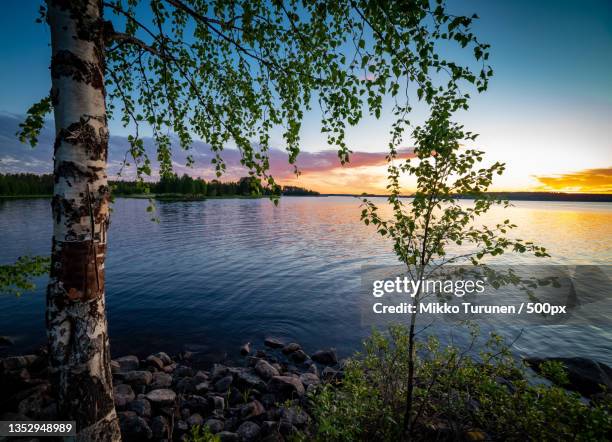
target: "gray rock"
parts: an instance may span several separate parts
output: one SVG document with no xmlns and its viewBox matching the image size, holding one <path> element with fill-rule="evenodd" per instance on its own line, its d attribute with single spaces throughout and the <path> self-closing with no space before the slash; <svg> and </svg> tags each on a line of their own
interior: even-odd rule
<svg viewBox="0 0 612 442">
<path fill-rule="evenodd" d="M 58 409 L 57 404 L 54 400 L 46 405 L 41 410 L 37 419 L 45 421 L 57 420 L 59 415 L 58 414 Z"/>
<path fill-rule="evenodd" d="M 115 359 L 115 362 L 119 364 L 120 370 L 122 372 L 126 372 L 136 370 L 139 368 L 139 360 L 137 356 L 132 355 L 128 355 Z"/>
<path fill-rule="evenodd" d="M 135 399 L 135 394 L 131 386 L 126 384 L 118 384 L 113 387 L 113 390 L 115 405 L 118 409 L 122 409 L 126 407 L 127 404 Z"/>
<path fill-rule="evenodd" d="M 159 406 L 168 406 L 174 404 L 176 397 L 176 393 L 169 389 L 155 389 L 146 394 L 146 398 L 154 405 Z"/>
<path fill-rule="evenodd" d="M 230 415 L 224 419 L 225 424 L 224 425 L 224 429 L 225 431 L 229 431 L 236 432 L 237 429 L 242 422 L 239 417 L 239 416 L 230 412 Z"/>
<path fill-rule="evenodd" d="M 173 362 L 169 355 L 167 353 L 163 352 L 159 352 L 153 355 L 154 356 L 158 358 L 163 362 L 164 366 L 166 366 L 172 364 Z"/>
<path fill-rule="evenodd" d="M 242 441 L 248 442 L 257 440 L 260 433 L 260 427 L 256 423 L 248 421 L 244 421 L 238 428 L 237 433 Z"/>
<path fill-rule="evenodd" d="M 215 386 L 215 391 L 220 392 L 225 392 L 229 389 L 232 384 L 233 380 L 233 376 L 231 374 L 220 379 L 215 383 L 214 388 Z"/>
<path fill-rule="evenodd" d="M 250 342 L 247 342 L 240 347 L 240 351 L 241 355 L 245 356 L 251 353 Z"/>
<path fill-rule="evenodd" d="M 305 389 L 306 390 L 306 394 L 313 394 L 316 392 L 317 388 L 317 386 L 313 384 L 309 384 Z"/>
<path fill-rule="evenodd" d="M 322 377 L 327 381 L 329 381 L 341 379 L 342 376 L 340 372 L 330 367 L 325 367 L 325 368 L 322 373 Z"/>
<path fill-rule="evenodd" d="M 286 372 L 290 372 L 288 373 L 299 375 L 300 371 L 296 366 L 292 364 L 288 364 L 286 367 Z"/>
<path fill-rule="evenodd" d="M 134 417 L 137 416 L 135 412 L 131 411 L 122 411 L 117 413 L 118 418 Z"/>
<path fill-rule="evenodd" d="M 173 373 L 177 366 L 178 365 L 174 362 L 166 366 L 164 366 L 163 371 L 168 374 Z"/>
<path fill-rule="evenodd" d="M 248 419 L 260 416 L 266 413 L 266 410 L 262 404 L 257 400 L 254 400 L 244 405 L 240 409 L 240 415 L 242 419 Z"/>
<path fill-rule="evenodd" d="M 177 429 L 179 433 L 184 433 L 188 431 L 189 430 L 189 426 L 187 422 L 181 419 L 182 420 L 178 420 L 176 424 L 176 429 Z"/>
<path fill-rule="evenodd" d="M 274 376 L 278 376 L 280 374 L 279 371 L 268 362 L 262 359 L 255 364 L 254 369 L 257 375 L 263 379 L 268 380 Z"/>
<path fill-rule="evenodd" d="M 51 400 L 49 395 L 50 385 L 48 384 L 41 384 L 29 389 L 27 396 L 20 400 L 18 404 L 17 411 L 19 413 L 27 416 L 35 420 L 41 420 L 41 415 L 47 414 L 44 411 L 46 406 Z"/>
<path fill-rule="evenodd" d="M 195 392 L 198 394 L 203 394 L 207 393 L 210 389 L 210 384 L 206 380 L 195 385 Z"/>
<path fill-rule="evenodd" d="M 149 418 L 151 415 L 151 406 L 150 402 L 146 399 L 142 398 L 143 399 L 136 399 L 128 403 L 126 407 L 128 411 L 132 411 L 136 413 L 139 417 Z"/>
<path fill-rule="evenodd" d="M 302 408 L 298 407 L 281 407 L 281 422 L 285 421 L 296 427 L 304 427 L 310 421 L 310 417 Z"/>
<path fill-rule="evenodd" d="M 229 368 L 221 364 L 214 364 L 213 367 L 211 374 L 212 379 L 216 381 L 217 380 L 225 376 L 229 373 Z"/>
<path fill-rule="evenodd" d="M 12 390 L 27 386 L 31 378 L 30 374 L 27 368 L 22 368 L 20 369 L 5 371 L 2 375 L 2 379 L 4 384 L 13 388 Z M 0 373 L 2 372 L 0 369 Z"/>
<path fill-rule="evenodd" d="M 117 414 L 119 421 L 121 432 L 124 433 L 122 426 L 122 422 L 126 421 L 126 420 L 138 417 L 135 412 L 131 411 L 118 411 Z M 125 436 L 126 435 L 122 436 L 125 437 Z"/>
<path fill-rule="evenodd" d="M 111 373 L 116 374 L 114 373 L 119 373 L 121 369 L 120 365 L 117 361 L 113 360 L 112 359 L 110 364 L 111 368 Z"/>
<path fill-rule="evenodd" d="M 296 434 L 298 432 L 297 428 L 290 423 L 291 422 L 285 421 L 284 420 L 279 422 L 279 432 L 284 436 L 290 439 L 291 441 L 292 436 Z"/>
<path fill-rule="evenodd" d="M 256 389 L 263 392 L 266 388 L 266 384 L 260 377 L 256 375 L 254 371 L 244 368 L 236 368 L 231 370 L 235 377 L 237 386 L 244 389 L 247 388 Z"/>
<path fill-rule="evenodd" d="M 180 361 L 188 361 L 192 359 L 194 354 L 192 351 L 185 350 L 180 353 L 178 357 Z"/>
<path fill-rule="evenodd" d="M 187 422 L 190 427 L 202 425 L 204 421 L 202 417 L 199 413 L 193 413 L 187 420 Z"/>
<path fill-rule="evenodd" d="M 163 369 L 165 364 L 163 362 L 160 358 L 154 355 L 149 355 L 146 359 L 146 363 L 150 366 L 155 368 L 156 369 L 161 370 Z"/>
<path fill-rule="evenodd" d="M 200 370 L 196 372 L 193 378 L 198 383 L 202 382 L 207 381 L 209 380 L 209 376 L 208 373 Z"/>
<path fill-rule="evenodd" d="M 13 340 L 5 336 L 0 336 L 0 346 L 10 346 L 14 345 L 14 344 Z"/>
<path fill-rule="evenodd" d="M 38 357 L 35 355 L 24 355 L 20 356 L 13 356 L 2 359 L 1 362 L 4 371 L 15 370 L 26 368 L 32 364 Z"/>
<path fill-rule="evenodd" d="M 297 343 L 289 343 L 282 348 L 282 352 L 285 354 L 289 354 L 301 349 L 301 346 Z"/>
<path fill-rule="evenodd" d="M 302 363 L 308 359 L 308 355 L 302 350 L 300 349 L 290 354 L 292 360 L 298 363 Z"/>
<path fill-rule="evenodd" d="M 192 368 L 188 366 L 184 365 L 178 365 L 174 371 L 173 375 L 176 377 L 192 377 L 194 376 L 194 372 Z"/>
<path fill-rule="evenodd" d="M 151 429 L 148 425 L 145 419 L 130 412 L 119 413 L 119 422 L 122 435 L 122 439 L 127 441 L 134 440 L 147 440 L 153 438 L 153 433 Z"/>
<path fill-rule="evenodd" d="M 224 422 L 218 419 L 217 419 L 211 418 L 213 419 L 208 419 L 203 425 L 209 428 L 211 433 L 216 434 L 224 430 Z"/>
<path fill-rule="evenodd" d="M 204 415 L 208 413 L 211 407 L 208 400 L 202 396 L 196 395 L 188 395 L 181 398 L 181 408 L 188 408 L 192 412 L 196 412 Z"/>
<path fill-rule="evenodd" d="M 224 410 L 225 408 L 225 399 L 220 396 L 210 396 L 210 401 L 213 409 L 218 410 Z"/>
<path fill-rule="evenodd" d="M 191 415 L 191 411 L 187 408 L 184 408 L 180 410 L 180 414 L 181 418 L 185 421 L 187 421 Z"/>
<path fill-rule="evenodd" d="M 261 429 L 263 434 L 268 434 L 270 433 L 278 430 L 279 422 L 270 420 L 265 420 L 261 425 Z"/>
<path fill-rule="evenodd" d="M 240 440 L 240 436 L 236 433 L 227 431 L 223 431 L 217 434 L 219 437 L 221 442 L 239 442 Z"/>
<path fill-rule="evenodd" d="M 161 440 L 169 438 L 169 425 L 167 419 L 163 416 L 155 416 L 151 421 L 150 427 L 152 431 L 153 437 L 156 440 Z"/>
<path fill-rule="evenodd" d="M 321 364 L 326 365 L 334 365 L 338 362 L 337 357 L 336 351 L 333 349 L 326 350 L 320 350 L 316 352 L 311 356 L 312 360 Z"/>
<path fill-rule="evenodd" d="M 172 375 L 162 372 L 156 372 L 152 374 L 152 379 L 150 384 L 150 388 L 153 389 L 166 388 L 171 386 L 172 382 Z"/>
<path fill-rule="evenodd" d="M 252 356 L 247 356 L 246 359 L 246 366 L 249 367 L 254 367 L 261 358 Z"/>
<path fill-rule="evenodd" d="M 269 337 L 264 340 L 264 345 L 273 348 L 282 348 L 286 345 L 283 342 L 275 338 L 274 338 Z"/>
<path fill-rule="evenodd" d="M 178 381 L 176 381 L 175 390 L 179 393 L 194 393 L 195 391 L 195 385 L 192 377 L 184 377 L 182 378 L 178 378 Z"/>
<path fill-rule="evenodd" d="M 283 398 L 291 398 L 300 397 L 304 395 L 305 391 L 301 381 L 297 378 L 290 376 L 275 376 L 270 379 L 268 386 L 269 390 L 274 393 Z"/>
<path fill-rule="evenodd" d="M 319 371 L 316 365 L 314 364 L 313 364 L 308 367 L 308 372 L 317 375 L 315 376 L 319 376 Z"/>
<path fill-rule="evenodd" d="M 496 383 L 503 385 L 507 388 L 510 393 L 514 393 L 516 392 L 516 388 L 513 383 L 509 380 L 505 378 L 500 376 L 496 376 L 495 379 Z"/>
<path fill-rule="evenodd" d="M 603 363 L 583 357 L 553 357 L 551 358 L 527 358 L 526 361 L 536 372 L 540 372 L 540 367 L 543 362 L 548 361 L 557 361 L 564 365 L 568 375 L 569 384 L 565 387 L 578 392 L 587 397 L 602 392 L 601 384 L 609 391 L 612 390 L 612 368 Z"/>
<path fill-rule="evenodd" d="M 319 377 L 315 374 L 311 373 L 304 373 L 300 375 L 300 381 L 303 383 L 306 388 L 310 386 L 311 385 L 317 385 L 321 382 L 320 381 Z"/>
<path fill-rule="evenodd" d="M 259 440 L 262 442 L 285 442 L 286 440 L 279 431 L 275 430 L 268 434 L 264 437 Z"/>
<path fill-rule="evenodd" d="M 274 394 L 270 393 L 266 393 L 261 396 L 260 400 L 262 403 L 266 408 L 270 408 L 274 407 L 277 401 L 276 402 L 276 397 Z"/>
<path fill-rule="evenodd" d="M 125 382 L 131 385 L 147 385 L 151 383 L 152 379 L 152 373 L 148 371 L 140 370 L 132 371 L 123 374 L 123 378 Z"/>
</svg>

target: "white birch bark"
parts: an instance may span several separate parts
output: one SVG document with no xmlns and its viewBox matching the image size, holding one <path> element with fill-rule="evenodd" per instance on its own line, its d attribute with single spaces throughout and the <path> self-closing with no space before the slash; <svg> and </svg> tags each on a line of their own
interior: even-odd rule
<svg viewBox="0 0 612 442">
<path fill-rule="evenodd" d="M 77 421 L 78 441 L 117 441 L 121 439 L 113 399 L 109 344 L 105 311 L 104 268 L 109 211 L 108 205 L 109 195 L 106 172 L 108 137 L 104 82 L 104 29 L 101 0 L 47 0 L 52 43 L 52 87 L 51 94 L 54 110 L 56 137 L 54 152 L 53 241 L 51 277 L 47 293 L 47 327 L 49 343 L 50 367 L 58 400 L 58 409 L 61 419 Z"/>
</svg>

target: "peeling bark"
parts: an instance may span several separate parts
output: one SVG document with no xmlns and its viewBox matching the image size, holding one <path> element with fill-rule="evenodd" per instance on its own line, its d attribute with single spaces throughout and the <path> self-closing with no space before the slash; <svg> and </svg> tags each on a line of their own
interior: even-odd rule
<svg viewBox="0 0 612 442">
<path fill-rule="evenodd" d="M 102 5 L 101 0 L 47 0 L 52 42 L 51 76 L 56 135 L 54 147 L 54 194 L 52 205 L 54 223 L 50 280 L 47 292 L 47 311 L 46 316 L 50 355 L 50 367 L 58 399 L 60 419 L 76 421 L 79 441 L 117 441 L 121 439 L 113 400 L 109 343 L 105 311 L 104 266 L 109 218 L 109 191 L 106 172 L 108 137 L 104 82 L 104 53 Z"/>
</svg>

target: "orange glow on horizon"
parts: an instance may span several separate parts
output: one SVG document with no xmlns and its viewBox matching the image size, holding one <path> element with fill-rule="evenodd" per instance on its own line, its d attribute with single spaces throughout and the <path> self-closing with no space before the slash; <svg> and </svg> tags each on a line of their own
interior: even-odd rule
<svg viewBox="0 0 612 442">
<path fill-rule="evenodd" d="M 589 169 L 550 176 L 538 176 L 534 177 L 542 184 L 536 189 L 542 191 L 565 192 L 570 193 L 599 193 L 612 194 L 612 167 L 607 168 Z"/>
<path fill-rule="evenodd" d="M 365 166 L 345 168 L 337 167 L 322 171 L 310 171 L 304 172 L 298 177 L 286 177 L 279 180 L 283 185 L 292 185 L 306 188 L 326 194 L 359 194 L 363 193 L 378 194 L 387 194 L 386 166 Z M 555 175 L 534 177 L 538 184 L 524 187 L 502 188 L 491 187 L 493 191 L 530 192 L 598 193 L 612 194 L 612 168 L 603 168 L 599 169 L 587 169 L 579 171 Z M 410 193 L 414 188 L 414 184 L 410 178 L 404 178 L 402 182 L 404 193 Z"/>
</svg>

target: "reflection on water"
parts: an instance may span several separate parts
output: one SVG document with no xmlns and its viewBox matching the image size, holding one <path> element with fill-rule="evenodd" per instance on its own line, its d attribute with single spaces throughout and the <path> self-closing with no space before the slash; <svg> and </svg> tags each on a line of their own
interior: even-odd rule
<svg viewBox="0 0 612 442">
<path fill-rule="evenodd" d="M 212 200 L 200 202 L 158 203 L 159 223 L 150 222 L 142 200 L 118 199 L 114 207 L 107 265 L 107 302 L 113 353 L 136 352 L 142 354 L 156 350 L 177 351 L 184 348 L 200 351 L 212 358 L 221 358 L 226 350 L 233 357 L 243 341 L 261 342 L 266 335 L 274 335 L 299 341 L 311 352 L 321 346 L 334 346 L 345 355 L 357 348 L 369 329 L 360 323 L 359 296 L 361 269 L 363 265 L 393 265 L 397 263 L 388 243 L 359 221 L 359 200 L 347 197 L 310 198 L 283 198 L 279 207 L 275 207 L 267 200 Z M 610 264 L 612 256 L 612 205 L 604 203 L 516 202 L 514 209 L 494 209 L 484 221 L 490 224 L 508 218 L 519 225 L 516 236 L 546 246 L 552 256 L 548 264 Z M 49 201 L 45 200 L 0 201 L 0 263 L 9 262 L 22 254 L 47 254 L 50 247 L 51 222 Z M 527 328 L 514 346 L 519 352 L 530 353 L 592 356 L 612 365 L 611 331 L 606 327 L 553 325 Z M 12 351 L 29 349 L 44 341 L 44 280 L 40 280 L 37 292 L 17 299 L 5 296 L 0 299 L 0 335 L 9 335 L 18 342 Z M 533 258 L 504 255 L 497 262 L 505 264 L 528 264 Z M 517 327 L 504 330 L 510 335 L 517 332 Z"/>
</svg>

